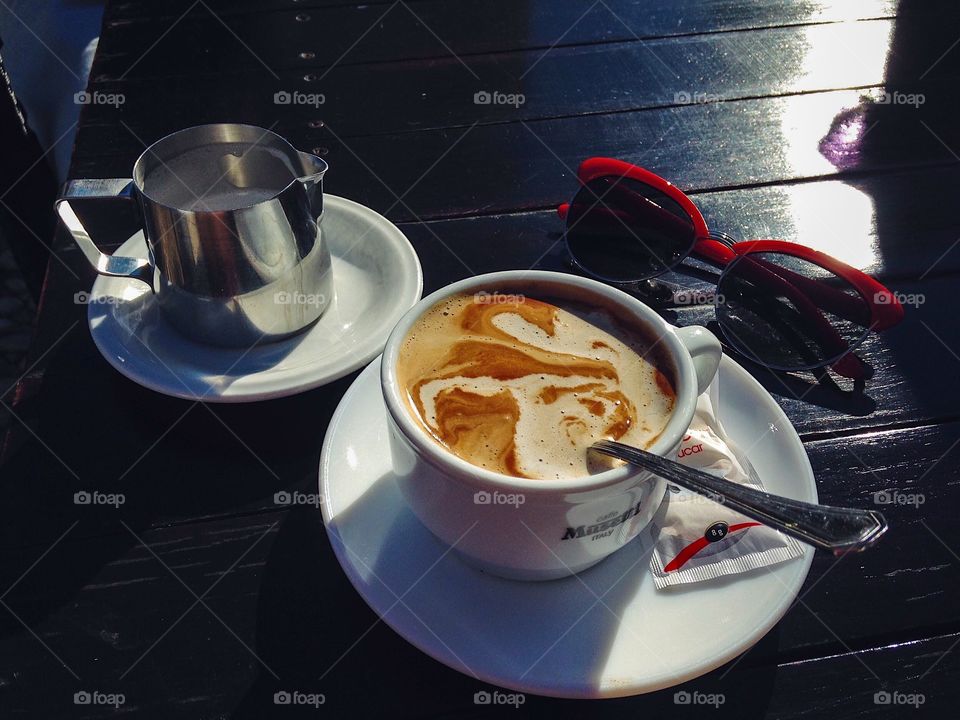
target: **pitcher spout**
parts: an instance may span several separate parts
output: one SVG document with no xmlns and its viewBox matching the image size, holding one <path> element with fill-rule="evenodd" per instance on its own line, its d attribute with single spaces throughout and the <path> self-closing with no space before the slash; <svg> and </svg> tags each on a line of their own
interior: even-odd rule
<svg viewBox="0 0 960 720">
<path fill-rule="evenodd" d="M 313 216 L 320 222 L 323 209 L 323 202 L 322 183 L 323 177 L 329 167 L 326 161 L 315 155 L 307 152 L 299 151 L 298 153 L 302 167 L 303 175 L 296 179 L 305 186 L 310 203 Z"/>
</svg>

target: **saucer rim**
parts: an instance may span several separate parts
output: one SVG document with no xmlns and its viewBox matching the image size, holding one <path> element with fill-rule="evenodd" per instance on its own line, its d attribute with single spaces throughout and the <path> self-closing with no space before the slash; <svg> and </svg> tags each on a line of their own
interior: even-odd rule
<svg viewBox="0 0 960 720">
<path fill-rule="evenodd" d="M 293 396 L 332 383 L 368 365 L 381 354 L 389 333 L 388 329 L 381 342 L 373 344 L 368 351 L 358 355 L 343 367 L 300 382 L 285 383 L 282 375 L 300 370 L 303 366 L 275 371 L 279 387 L 239 392 L 225 395 L 209 391 L 201 394 L 187 391 L 183 386 L 159 382 L 146 373 L 131 371 L 132 366 L 123 361 L 105 345 L 104 331 L 93 327 L 96 304 L 90 303 L 87 314 L 87 325 L 95 345 L 103 358 L 121 375 L 143 387 L 163 395 L 185 400 L 224 404 L 233 404 L 259 402 Z M 370 222 L 381 226 L 401 255 L 406 255 L 416 273 L 415 281 L 411 290 L 409 307 L 403 302 L 403 312 L 398 314 L 397 319 L 423 297 L 423 274 L 419 256 L 406 234 L 394 223 L 370 207 L 344 197 L 324 193 L 325 211 L 352 210 Z M 304 336 L 316 331 L 317 323 L 303 333 L 278 341 L 278 345 L 295 342 Z M 98 275 L 90 291 L 92 297 L 102 292 L 102 276 Z M 142 234 L 139 229 L 120 245 L 115 253 Z M 217 348 L 240 355 L 245 351 Z M 184 336 L 184 344 L 198 344 Z M 253 374 L 270 374 L 270 369 Z M 396 303 L 390 303 L 387 307 L 393 307 Z M 195 369 L 202 371 L 202 366 Z"/>
<path fill-rule="evenodd" d="M 723 651 L 707 658 L 687 672 L 659 677 L 653 676 L 646 682 L 619 679 L 604 687 L 591 686 L 586 678 L 582 682 L 551 686 L 528 684 L 521 679 L 497 676 L 483 669 L 459 667 L 434 645 L 418 642 L 420 638 L 405 631 L 386 613 L 382 614 L 368 601 L 363 584 L 337 532 L 331 532 L 331 525 L 336 526 L 335 519 L 329 518 L 327 502 L 334 429 L 338 426 L 365 382 L 378 383 L 381 355 L 373 360 L 358 376 L 344 394 L 328 424 L 321 451 L 318 476 L 318 488 L 324 501 L 319 503 L 324 527 L 338 563 L 357 593 L 377 617 L 408 643 L 443 665 L 488 684 L 535 695 L 568 699 L 608 699 L 641 695 L 673 687 L 711 672 L 742 655 L 764 638 L 788 612 L 807 579 L 815 553 L 813 547 L 805 546 L 802 555 L 786 562 L 796 564 L 798 571 L 791 586 L 785 588 L 779 600 L 764 617 L 751 624 L 751 629 Z M 721 357 L 721 369 L 738 375 L 756 391 L 763 395 L 776 418 L 792 435 L 791 442 L 799 445 L 803 452 L 799 458 L 805 474 L 803 489 L 812 491 L 812 502 L 818 502 L 816 479 L 805 448 L 790 420 L 769 392 L 740 364 L 725 354 Z M 501 578 L 486 577 L 481 571 L 472 568 L 479 582 L 497 581 Z M 646 566 L 632 572 L 650 570 Z"/>
</svg>

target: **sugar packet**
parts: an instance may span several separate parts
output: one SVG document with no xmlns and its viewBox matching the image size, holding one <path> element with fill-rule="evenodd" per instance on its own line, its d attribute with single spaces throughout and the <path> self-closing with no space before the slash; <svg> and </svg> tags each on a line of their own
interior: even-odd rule
<svg viewBox="0 0 960 720">
<path fill-rule="evenodd" d="M 803 555 L 804 549 L 800 542 L 749 518 L 713 500 L 673 485 L 668 485 L 665 513 L 661 512 L 660 527 L 654 529 L 655 543 L 650 565 L 657 589 L 693 583 L 773 565 Z M 699 396 L 695 416 L 674 458 L 680 463 L 735 482 L 762 489 L 759 477 L 747 458 L 727 437 L 714 411 L 718 386 L 714 382 L 709 391 Z"/>
</svg>

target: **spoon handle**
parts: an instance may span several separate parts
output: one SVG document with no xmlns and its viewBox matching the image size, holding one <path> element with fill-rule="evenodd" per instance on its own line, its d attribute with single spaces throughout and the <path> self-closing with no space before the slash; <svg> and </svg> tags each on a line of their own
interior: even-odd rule
<svg viewBox="0 0 960 720">
<path fill-rule="evenodd" d="M 797 501 L 768 493 L 687 467 L 673 461 L 621 443 L 605 440 L 592 444 L 591 449 L 620 459 L 648 470 L 677 485 L 711 499 L 806 543 L 839 554 L 866 549 L 876 542 L 886 531 L 888 526 L 882 514 L 876 511 L 820 505 Z"/>
</svg>

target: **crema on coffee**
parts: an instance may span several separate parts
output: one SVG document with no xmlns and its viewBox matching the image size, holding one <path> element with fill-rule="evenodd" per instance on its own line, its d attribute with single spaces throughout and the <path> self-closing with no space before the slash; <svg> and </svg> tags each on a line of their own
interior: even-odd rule
<svg viewBox="0 0 960 720">
<path fill-rule="evenodd" d="M 672 382 L 657 364 L 653 340 L 615 320 L 608 312 L 559 301 L 555 303 L 512 295 L 482 293 L 449 297 L 425 312 L 411 328 L 400 350 L 397 371 L 411 414 L 438 443 L 473 465 L 517 477 L 541 479 L 572 479 L 610 468 L 615 462 L 586 451 L 598 439 L 616 439 L 643 449 L 650 446 L 664 430 L 674 405 L 675 391 Z"/>
</svg>

